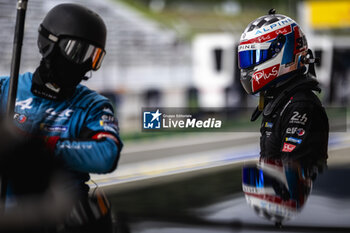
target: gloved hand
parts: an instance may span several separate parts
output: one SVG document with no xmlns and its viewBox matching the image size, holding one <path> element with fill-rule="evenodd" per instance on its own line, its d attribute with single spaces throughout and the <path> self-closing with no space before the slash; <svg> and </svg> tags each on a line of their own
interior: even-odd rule
<svg viewBox="0 0 350 233">
<path fill-rule="evenodd" d="M 15 194 L 25 194 L 42 192 L 48 185 L 51 175 L 55 169 L 56 165 L 55 157 L 50 155 L 49 149 L 53 149 L 58 139 L 54 137 L 33 136 L 22 132 L 16 127 L 12 125 L 0 123 L 0 135 L 2 135 L 0 142 L 0 177 L 6 177 L 7 182 L 11 184 L 11 192 Z"/>
</svg>

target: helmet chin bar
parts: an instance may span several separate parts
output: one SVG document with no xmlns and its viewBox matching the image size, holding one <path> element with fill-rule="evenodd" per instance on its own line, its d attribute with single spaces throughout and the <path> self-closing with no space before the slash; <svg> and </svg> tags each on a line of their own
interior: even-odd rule
<svg viewBox="0 0 350 233">
<path fill-rule="evenodd" d="M 262 91 L 260 90 L 265 90 L 270 84 L 273 80 L 277 78 L 283 74 L 283 72 L 280 65 L 285 47 L 283 45 L 281 52 L 279 53 L 273 58 L 253 68 L 250 74 L 249 74 L 251 78 L 251 86 L 252 92 L 253 94 Z"/>
<path fill-rule="evenodd" d="M 256 69 L 241 69 L 241 75 L 240 79 L 241 83 L 245 90 L 248 94 L 255 94 L 253 93 L 252 92 L 252 77 Z"/>
</svg>

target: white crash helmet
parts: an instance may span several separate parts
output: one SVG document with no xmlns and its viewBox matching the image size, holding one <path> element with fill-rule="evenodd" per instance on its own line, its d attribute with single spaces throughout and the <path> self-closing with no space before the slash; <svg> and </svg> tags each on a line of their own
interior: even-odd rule
<svg viewBox="0 0 350 233">
<path fill-rule="evenodd" d="M 303 58 L 307 57 L 308 49 L 307 40 L 299 25 L 292 19 L 284 15 L 276 14 L 274 10 L 270 10 L 269 14 L 258 18 L 249 24 L 241 36 L 240 43 L 238 47 L 238 60 L 241 71 L 241 83 L 248 94 L 254 94 L 258 92 L 266 90 L 274 84 L 290 76 L 291 75 L 285 75 L 304 67 Z"/>
</svg>

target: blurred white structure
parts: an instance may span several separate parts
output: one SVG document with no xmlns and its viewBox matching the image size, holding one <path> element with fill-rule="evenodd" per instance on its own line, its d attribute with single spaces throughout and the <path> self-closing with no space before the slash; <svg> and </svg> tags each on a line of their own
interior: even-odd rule
<svg viewBox="0 0 350 233">
<path fill-rule="evenodd" d="M 234 74 L 235 54 L 235 40 L 232 34 L 200 34 L 194 38 L 192 51 L 193 67 L 193 76 L 194 86 L 199 90 L 199 105 L 202 107 L 226 107 L 226 99 L 225 88 L 233 85 L 234 77 L 233 79 Z"/>
<path fill-rule="evenodd" d="M 318 54 L 322 54 L 322 60 L 321 60 L 319 65 L 316 66 L 317 78 L 322 85 L 326 87 L 330 86 L 331 77 L 331 73 L 333 60 L 333 48 L 334 46 L 332 38 L 328 36 L 314 36 L 310 35 L 308 39 L 309 43 L 309 48 L 313 51 Z"/>
</svg>

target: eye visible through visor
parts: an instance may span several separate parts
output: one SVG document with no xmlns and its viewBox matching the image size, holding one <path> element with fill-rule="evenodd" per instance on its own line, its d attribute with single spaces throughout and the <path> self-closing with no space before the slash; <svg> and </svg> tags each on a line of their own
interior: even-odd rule
<svg viewBox="0 0 350 233">
<path fill-rule="evenodd" d="M 84 63 L 85 62 L 89 59 L 91 58 L 92 66 L 91 68 L 94 70 L 98 70 L 100 67 L 105 54 L 105 52 L 103 49 L 96 46 L 80 40 L 65 38 L 59 40 L 59 46 L 62 52 L 66 58 L 75 63 L 80 64 Z"/>
</svg>

